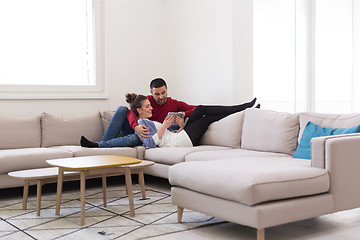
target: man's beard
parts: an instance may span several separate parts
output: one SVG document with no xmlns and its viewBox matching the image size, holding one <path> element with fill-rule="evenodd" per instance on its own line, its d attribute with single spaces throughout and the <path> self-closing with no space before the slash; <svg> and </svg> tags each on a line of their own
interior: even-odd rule
<svg viewBox="0 0 360 240">
<path fill-rule="evenodd" d="M 156 102 L 160 105 L 162 105 L 166 102 L 167 98 L 163 98 L 165 99 L 159 100 Z"/>
</svg>

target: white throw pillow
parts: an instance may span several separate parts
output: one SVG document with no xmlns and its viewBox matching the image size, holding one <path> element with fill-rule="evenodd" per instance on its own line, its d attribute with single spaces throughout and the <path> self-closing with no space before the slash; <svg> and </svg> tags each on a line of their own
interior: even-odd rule
<svg viewBox="0 0 360 240">
<path fill-rule="evenodd" d="M 222 119 L 211 124 L 208 128 L 201 140 L 200 144 L 205 145 L 213 145 L 230 147 L 235 148 L 240 148 L 240 144 L 242 131 L 242 127 L 244 119 L 244 111 L 232 114 Z"/>
<path fill-rule="evenodd" d="M 299 128 L 299 119 L 298 114 L 294 114 L 254 108 L 250 108 L 245 110 L 244 120 L 242 133 L 241 148 L 244 149 L 261 151 L 283 153 L 291 155 L 295 152 L 297 145 L 297 140 Z"/>
</svg>

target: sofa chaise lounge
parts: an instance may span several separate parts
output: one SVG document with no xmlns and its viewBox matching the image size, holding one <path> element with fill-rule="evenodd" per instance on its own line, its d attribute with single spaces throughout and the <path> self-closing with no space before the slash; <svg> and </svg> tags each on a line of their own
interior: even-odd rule
<svg viewBox="0 0 360 240">
<path fill-rule="evenodd" d="M 309 121 L 318 125 L 318 128 L 327 130 L 349 128 L 360 124 L 360 114 L 328 114 L 308 113 L 290 114 L 265 110 L 249 109 L 244 112 L 244 117 L 241 128 L 241 148 L 223 151 L 198 152 L 185 156 L 185 163 L 179 163 L 169 168 L 169 180 L 173 187 L 171 191 L 173 204 L 178 206 L 178 221 L 181 222 L 183 209 L 187 208 L 243 225 L 249 226 L 257 229 L 257 238 L 261 240 L 265 239 L 265 228 L 335 212 L 360 207 L 360 191 L 357 186 L 360 181 L 360 162 L 358 158 L 360 151 L 360 133 L 337 135 L 331 135 L 311 138 L 311 159 L 292 158 L 299 141 L 319 133 L 304 132 Z M 233 126 L 228 126 L 229 130 L 223 129 L 224 133 L 235 130 Z"/>
</svg>

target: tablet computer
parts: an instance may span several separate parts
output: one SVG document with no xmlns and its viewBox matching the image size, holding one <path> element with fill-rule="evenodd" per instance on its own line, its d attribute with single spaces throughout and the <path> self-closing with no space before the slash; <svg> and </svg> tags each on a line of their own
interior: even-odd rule
<svg viewBox="0 0 360 240">
<path fill-rule="evenodd" d="M 170 112 L 169 111 L 168 116 L 173 116 L 182 118 L 183 114 L 183 112 Z"/>
<path fill-rule="evenodd" d="M 168 116 L 167 114 L 168 118 L 169 116 L 173 116 L 181 118 L 183 117 L 183 112 L 168 112 Z M 178 124 L 174 121 L 172 125 L 176 125 Z"/>
</svg>

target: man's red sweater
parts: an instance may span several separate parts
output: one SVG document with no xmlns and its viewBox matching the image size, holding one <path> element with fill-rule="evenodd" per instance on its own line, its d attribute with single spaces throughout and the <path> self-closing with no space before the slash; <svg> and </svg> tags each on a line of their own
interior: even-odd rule
<svg viewBox="0 0 360 240">
<path fill-rule="evenodd" d="M 147 97 L 149 100 L 153 109 L 152 112 L 152 116 L 149 120 L 157 121 L 161 123 L 163 122 L 169 112 L 185 112 L 185 117 L 189 117 L 195 109 L 197 106 L 193 105 L 189 105 L 182 101 L 180 101 L 170 98 L 172 97 L 167 97 L 166 101 L 163 105 L 159 105 L 155 100 L 152 95 L 148 95 Z M 129 120 L 130 125 L 133 129 L 138 125 L 137 120 L 138 120 L 135 114 L 132 110 L 129 110 L 127 114 L 128 122 Z"/>
</svg>

